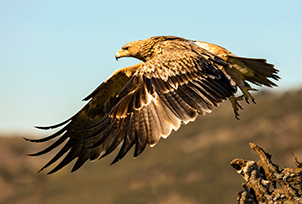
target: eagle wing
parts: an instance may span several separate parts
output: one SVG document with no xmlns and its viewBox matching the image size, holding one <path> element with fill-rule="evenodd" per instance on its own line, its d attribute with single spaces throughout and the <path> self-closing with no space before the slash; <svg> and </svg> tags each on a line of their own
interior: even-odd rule
<svg viewBox="0 0 302 204">
<path fill-rule="evenodd" d="M 135 73 L 130 78 L 121 72 L 117 72 L 85 99 L 92 98 L 90 102 L 72 118 L 60 124 L 41 129 L 54 128 L 68 124 L 56 133 L 46 138 L 37 140 L 29 140 L 33 142 L 43 142 L 62 135 L 59 139 L 46 149 L 31 155 L 35 156 L 47 153 L 69 138 L 65 145 L 41 170 L 56 162 L 64 153 L 69 152 L 54 169 L 48 173 L 53 173 L 70 163 L 73 159 L 78 158 L 72 170 L 74 171 L 81 167 L 88 159 L 92 160 L 106 156 L 122 144 L 113 164 L 123 158 L 135 144 L 134 157 L 140 155 L 147 145 L 154 146 L 161 137 L 168 137 L 172 130 L 177 130 L 181 124 L 195 120 L 198 114 L 204 114 L 212 111 L 215 106 L 232 95 L 237 90 L 230 84 L 230 80 L 216 66 L 230 66 L 224 60 L 189 42 L 166 42 L 157 46 L 157 55 L 151 59 L 136 66 L 131 73 Z"/>
<path fill-rule="evenodd" d="M 119 94 L 120 100 L 113 108 L 99 123 L 92 127 L 95 132 L 88 137 L 95 137 L 102 138 L 89 148 L 95 148 L 109 140 L 111 144 L 100 158 L 105 157 L 122 144 L 118 154 L 112 163 L 116 162 L 123 158 L 128 151 L 135 145 L 134 158 L 141 154 L 147 145 L 153 146 L 158 142 L 161 137 L 167 138 L 172 130 L 176 130 L 180 127 L 181 123 L 187 123 L 194 120 L 198 114 L 204 114 L 212 111 L 214 107 L 228 97 L 234 94 L 235 88 L 230 84 L 230 80 L 216 67 L 217 64 L 226 63 L 212 56 L 202 55 L 203 52 L 207 54 L 207 51 L 198 48 L 199 53 L 190 49 L 182 49 L 165 44 L 165 46 L 159 48 L 161 54 L 142 64 L 138 70 L 131 78 Z"/>
<path fill-rule="evenodd" d="M 42 151 L 32 154 L 28 154 L 31 156 L 37 156 L 45 154 L 51 151 L 63 143 L 68 140 L 59 152 L 44 166 L 39 170 L 41 171 L 60 159 L 67 151 L 68 153 L 59 165 L 54 168 L 50 173 L 55 172 L 72 161 L 74 159 L 78 157 L 78 159 L 73 168 L 72 171 L 74 171 L 81 167 L 88 159 L 95 160 L 108 145 L 109 141 L 98 147 L 90 149 L 88 148 L 96 142 L 98 138 L 87 138 L 85 137 L 93 133 L 89 128 L 101 120 L 116 104 L 120 100 L 116 96 L 140 66 L 142 63 L 117 70 L 104 82 L 85 98 L 82 100 L 86 101 L 90 100 L 79 112 L 67 120 L 59 124 L 46 127 L 36 127 L 44 130 L 57 128 L 66 125 L 61 130 L 47 137 L 40 139 L 25 139 L 31 142 L 39 143 L 48 141 L 55 138 L 59 138 L 51 145 Z"/>
</svg>

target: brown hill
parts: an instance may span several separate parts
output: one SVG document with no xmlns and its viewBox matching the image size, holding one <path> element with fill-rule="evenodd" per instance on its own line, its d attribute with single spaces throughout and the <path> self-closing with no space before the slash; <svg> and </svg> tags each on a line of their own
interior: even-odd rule
<svg viewBox="0 0 302 204">
<path fill-rule="evenodd" d="M 71 165 L 52 176 L 46 176 L 44 172 L 37 174 L 38 169 L 53 155 L 38 157 L 28 157 L 24 154 L 34 152 L 44 147 L 44 144 L 31 144 L 25 141 L 20 137 L 0 137 L 0 203 L 13 204 L 20 203 L 69 203 L 140 204 L 150 203 L 167 204 L 236 203 L 236 192 L 243 190 L 241 184 L 244 180 L 230 167 L 230 162 L 235 158 L 258 160 L 257 156 L 250 148 L 248 143 L 252 142 L 257 144 L 273 155 L 272 160 L 282 167 L 286 166 L 295 167 L 291 152 L 302 161 L 302 90 L 294 92 L 286 93 L 281 96 L 274 95 L 267 92 L 261 92 L 256 96 L 257 104 L 245 105 L 245 110 L 241 112 L 240 121 L 235 120 L 230 104 L 225 102 L 211 114 L 199 117 L 195 122 L 182 127 L 178 132 L 173 132 L 166 141 L 162 139 L 154 148 L 147 148 L 143 154 L 133 161 L 131 153 L 115 165 L 109 166 L 115 155 L 110 156 L 92 164 L 86 163 L 81 169 L 74 173 L 70 173 Z"/>
</svg>

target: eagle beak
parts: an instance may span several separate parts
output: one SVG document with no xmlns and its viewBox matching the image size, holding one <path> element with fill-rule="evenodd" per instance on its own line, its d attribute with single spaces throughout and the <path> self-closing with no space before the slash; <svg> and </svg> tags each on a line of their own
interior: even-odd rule
<svg viewBox="0 0 302 204">
<path fill-rule="evenodd" d="M 115 58 L 118 62 L 118 59 L 122 57 L 121 52 L 121 50 L 120 50 L 116 53 Z"/>
</svg>

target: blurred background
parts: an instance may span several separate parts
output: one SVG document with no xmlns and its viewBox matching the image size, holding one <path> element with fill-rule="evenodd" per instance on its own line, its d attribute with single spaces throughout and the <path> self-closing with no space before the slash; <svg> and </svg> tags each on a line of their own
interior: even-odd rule
<svg viewBox="0 0 302 204">
<path fill-rule="evenodd" d="M 272 160 L 282 168 L 286 166 L 294 167 L 291 152 L 302 160 L 302 129 L 301 125 L 302 117 L 302 71 L 301 67 L 302 27 L 302 2 L 297 0 L 284 3 L 273 1 L 176 1 L 90 1 L 1 1 L 0 12 L 0 187 L 0 203 L 104 203 L 108 204 L 129 203 L 171 203 L 175 204 L 216 203 L 236 203 L 236 192 L 243 190 L 240 184 L 244 181 L 232 168 L 229 163 L 235 158 L 258 160 L 257 155 L 249 147 L 248 143 L 252 141 L 274 155 Z M 202 40 L 223 46 L 239 56 L 259 58 L 265 58 L 277 68 L 282 79 L 276 83 L 280 86 L 273 89 L 261 88 L 255 96 L 257 104 L 244 105 L 239 121 L 235 119 L 230 104 L 226 102 L 209 114 L 198 118 L 195 122 L 184 126 L 177 132 L 173 132 L 166 141 L 162 139 L 154 148 L 146 148 L 145 152 L 134 160 L 131 152 L 121 161 L 110 167 L 114 154 L 92 164 L 88 162 L 77 172 L 70 173 L 71 165 L 51 176 L 46 175 L 47 171 L 36 173 L 53 155 L 53 153 L 39 157 L 27 157 L 25 153 L 32 153 L 44 148 L 48 144 L 30 144 L 21 137 L 35 138 L 50 135 L 52 131 L 35 130 L 34 126 L 47 126 L 63 121 L 73 115 L 86 103 L 80 101 L 91 92 L 117 69 L 137 63 L 136 59 L 122 59 L 116 62 L 114 56 L 117 50 L 130 41 L 148 38 L 157 35 L 174 35 L 193 40 Z"/>
</svg>

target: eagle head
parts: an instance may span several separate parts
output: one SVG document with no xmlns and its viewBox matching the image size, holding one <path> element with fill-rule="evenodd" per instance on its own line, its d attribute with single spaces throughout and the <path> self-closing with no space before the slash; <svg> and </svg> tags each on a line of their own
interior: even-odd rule
<svg viewBox="0 0 302 204">
<path fill-rule="evenodd" d="M 115 56 L 116 60 L 123 57 L 133 57 L 140 60 L 145 61 L 147 60 L 150 55 L 151 57 L 150 44 L 150 39 L 145 39 L 147 40 L 143 40 L 135 41 L 131 42 L 125 45 L 117 52 Z"/>
</svg>

